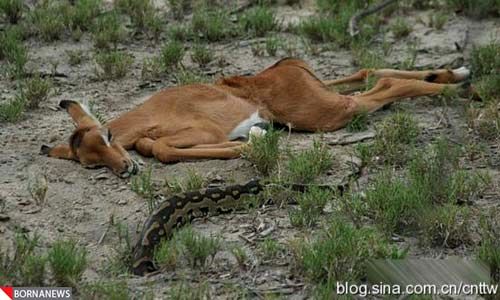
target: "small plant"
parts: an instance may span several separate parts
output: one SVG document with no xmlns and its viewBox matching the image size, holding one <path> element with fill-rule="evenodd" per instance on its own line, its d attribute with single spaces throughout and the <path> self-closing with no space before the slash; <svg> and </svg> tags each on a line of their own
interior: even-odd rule
<svg viewBox="0 0 500 300">
<path fill-rule="evenodd" d="M 177 72 L 176 72 L 174 76 L 178 85 L 180 86 L 184 85 L 202 83 L 208 82 L 209 78 L 197 72 L 194 72 L 190 70 L 182 68 Z"/>
<path fill-rule="evenodd" d="M 102 282 L 94 283 L 86 285 L 85 290 L 89 293 L 87 297 L 90 297 L 90 299 L 104 299 L 115 300 L 130 299 L 131 297 L 128 287 L 127 283 L 123 281 L 106 281 Z"/>
<path fill-rule="evenodd" d="M 23 14 L 25 7 L 24 1 L 20 0 L 0 0 L 0 12 L 2 12 L 12 25 L 13 24 L 17 24 L 18 22 L 21 18 Z"/>
<path fill-rule="evenodd" d="M 46 256 L 42 255 L 33 254 L 26 257 L 19 271 L 19 277 L 22 282 L 21 284 L 25 286 L 43 286 L 46 273 L 46 268 L 47 260 Z"/>
<path fill-rule="evenodd" d="M 113 231 L 114 235 L 118 240 L 116 245 L 114 245 L 113 249 L 115 253 L 109 261 L 109 263 L 106 267 L 106 272 L 108 272 L 114 276 L 119 275 L 126 274 L 130 271 L 130 266 L 133 262 L 132 253 L 132 242 L 131 240 L 128 226 L 124 223 L 119 221 L 115 221 L 112 214 L 109 221 L 109 225 Z"/>
<path fill-rule="evenodd" d="M 425 227 L 432 233 L 434 224 L 426 224 L 422 221 L 439 218 L 453 221 L 458 220 L 457 216 L 463 217 L 462 212 L 457 210 L 454 216 L 449 205 L 472 201 L 484 192 L 490 181 L 488 176 L 478 172 L 467 171 L 459 169 L 459 151 L 441 139 L 427 148 L 414 154 L 410 162 L 408 171 L 405 178 L 398 178 L 392 173 L 385 172 L 378 176 L 372 186 L 366 193 L 366 203 L 377 224 L 387 233 L 402 232 L 406 230 Z M 429 213 L 429 208 L 435 209 L 436 205 L 448 205 L 446 210 Z M 456 230 L 456 224 L 447 223 L 448 230 Z M 432 238 L 437 238 L 435 231 Z M 433 217 L 431 213 L 438 213 Z M 441 229 L 445 225 L 438 225 Z"/>
<path fill-rule="evenodd" d="M 145 27 L 144 29 L 149 38 L 152 38 L 155 42 L 158 41 L 161 35 L 165 28 L 165 26 L 164 28 L 165 22 L 162 16 L 161 16 L 154 10 L 150 12 L 150 16 L 146 19 Z"/>
<path fill-rule="evenodd" d="M 160 57 L 162 63 L 165 68 L 169 69 L 178 67 L 181 63 L 185 53 L 184 46 L 182 43 L 174 40 L 164 45 L 161 50 Z"/>
<path fill-rule="evenodd" d="M 83 248 L 77 245 L 76 241 L 63 241 L 59 240 L 54 243 L 48 253 L 48 260 L 55 282 L 61 286 L 67 286 L 76 287 L 80 281 L 83 273 L 87 266 L 87 251 Z"/>
<path fill-rule="evenodd" d="M 497 74 L 497 71 L 500 66 L 500 59 L 498 55 L 500 51 L 500 43 L 495 41 L 485 45 L 473 48 L 471 54 L 471 71 L 474 75 L 476 77 L 480 78 L 484 76 Z"/>
<path fill-rule="evenodd" d="M 20 120 L 24 113 L 25 109 L 25 103 L 24 98 L 17 96 L 13 99 L 12 99 L 5 103 L 0 103 L 0 120 L 6 122 L 14 122 Z"/>
<path fill-rule="evenodd" d="M 68 57 L 68 61 L 69 65 L 74 66 L 79 65 L 83 62 L 84 58 L 84 54 L 83 50 L 67 50 L 66 53 Z"/>
<path fill-rule="evenodd" d="M 489 265 L 493 281 L 500 282 L 500 217 L 500 211 L 497 209 L 491 209 L 486 215 L 481 216 L 480 223 L 481 242 L 478 251 L 479 258 Z"/>
<path fill-rule="evenodd" d="M 115 11 L 111 11 L 97 18 L 92 28 L 92 33 L 94 42 L 94 46 L 98 49 L 109 49 L 111 48 L 116 49 L 118 44 L 124 40 L 127 35 L 122 26 L 119 14 Z"/>
<path fill-rule="evenodd" d="M 194 33 L 191 27 L 190 26 L 180 25 L 170 25 L 167 33 L 168 37 L 172 40 L 181 41 L 181 42 L 186 41 L 193 37 Z"/>
<path fill-rule="evenodd" d="M 251 143 L 244 149 L 243 153 L 244 157 L 252 163 L 256 167 L 258 171 L 264 175 L 269 175 L 273 172 L 277 165 L 279 161 L 280 156 L 280 152 L 279 145 L 281 136 L 281 132 L 272 128 L 270 128 L 267 133 L 261 136 L 256 136 L 252 137 Z"/>
<path fill-rule="evenodd" d="M 205 185 L 206 181 L 203 177 L 203 176 L 198 173 L 193 169 L 189 169 L 187 173 L 187 178 L 185 183 L 186 189 L 186 191 L 192 191 L 201 189 Z"/>
<path fill-rule="evenodd" d="M 197 300 L 212 299 L 210 292 L 209 286 L 206 281 L 195 286 L 191 286 L 185 282 L 181 282 L 174 285 L 169 291 L 168 295 L 168 299 L 177 300 Z"/>
<path fill-rule="evenodd" d="M 316 187 L 312 187 L 306 192 L 298 195 L 297 200 L 299 208 L 291 211 L 289 215 L 291 224 L 298 227 L 313 227 L 317 222 L 327 202 L 333 198 L 333 195 L 331 191 L 323 189 Z"/>
<path fill-rule="evenodd" d="M 348 44 L 348 40 L 347 33 L 345 33 L 342 25 L 336 20 L 327 16 L 322 16 L 318 17 L 313 17 L 304 21 L 299 25 L 298 30 L 300 34 L 306 37 L 315 42 L 323 43 L 328 42 L 334 42 L 341 46 L 345 46 Z"/>
<path fill-rule="evenodd" d="M 327 146 L 316 139 L 311 148 L 295 154 L 289 153 L 289 158 L 287 166 L 288 174 L 288 181 L 295 183 L 310 183 L 318 176 L 330 168 L 333 163 L 332 155 L 331 155 Z"/>
<path fill-rule="evenodd" d="M 279 25 L 274 13 L 269 7 L 265 6 L 258 6 L 251 9 L 244 14 L 241 20 L 243 28 L 254 36 L 260 37 L 265 36 L 268 32 L 278 29 Z"/>
<path fill-rule="evenodd" d="M 246 266 L 248 258 L 248 256 L 246 252 L 242 247 L 238 246 L 233 246 L 230 250 L 232 255 L 234 256 L 240 268 L 244 269 Z"/>
<path fill-rule="evenodd" d="M 148 206 L 148 213 L 152 213 L 156 207 L 156 202 L 154 199 L 154 187 L 152 179 L 152 168 L 150 167 L 145 170 L 140 172 L 139 174 L 135 175 L 131 178 L 131 189 L 136 193 L 146 199 Z"/>
<path fill-rule="evenodd" d="M 263 56 L 264 55 L 264 51 L 265 49 L 263 44 L 259 42 L 255 42 L 257 43 L 252 44 L 251 49 L 253 55 L 257 57 Z"/>
<path fill-rule="evenodd" d="M 281 45 L 282 41 L 282 40 L 277 37 L 269 37 L 271 38 L 267 38 L 265 44 L 266 51 L 269 56 L 274 56 L 278 53 L 277 52 Z"/>
<path fill-rule="evenodd" d="M 391 26 L 391 30 L 394 35 L 396 39 L 402 38 L 407 36 L 411 33 L 412 29 L 408 23 L 402 18 L 397 18 Z"/>
<path fill-rule="evenodd" d="M 347 47 L 352 41 L 348 33 L 348 25 L 351 17 L 365 5 L 366 1 L 339 1 L 333 2 L 328 0 L 322 1 L 321 0 L 316 2 L 322 13 L 320 16 L 311 17 L 299 24 L 298 29 L 299 33 L 313 41 L 324 43 L 326 42 L 331 43 L 338 47 Z M 361 34 L 361 39 L 365 36 L 369 36 L 375 33 L 372 27 L 366 26 Z M 365 22 L 371 24 L 372 18 L 367 18 Z"/>
<path fill-rule="evenodd" d="M 45 273 L 45 264 L 46 260 L 44 256 L 36 253 L 36 248 L 39 246 L 40 236 L 36 234 L 30 236 L 24 233 L 16 232 L 14 242 L 14 250 L 11 256 L 10 254 L 0 251 L 0 281 L 15 285 L 22 285 L 29 286 L 30 284 L 39 285 L 43 284 Z"/>
<path fill-rule="evenodd" d="M 381 155 L 386 163 L 391 164 L 401 164 L 405 162 L 411 153 L 409 151 L 415 144 L 420 131 L 413 117 L 405 113 L 396 113 L 387 118 L 380 124 L 376 126 L 376 136 L 374 146 L 374 151 L 376 155 Z"/>
<path fill-rule="evenodd" d="M 444 25 L 446 24 L 448 20 L 448 16 L 446 13 L 442 12 L 436 12 L 429 17 L 429 26 L 439 30 L 443 29 Z"/>
<path fill-rule="evenodd" d="M 470 172 L 464 173 L 465 171 L 459 169 L 459 159 L 460 149 L 451 145 L 444 139 L 440 139 L 423 151 L 417 152 L 410 163 L 409 170 L 409 177 L 414 188 L 420 196 L 429 199 L 432 203 L 467 202 L 471 201 L 485 189 L 489 182 L 489 178 L 480 173 Z"/>
<path fill-rule="evenodd" d="M 194 231 L 189 227 L 187 227 L 176 233 L 176 238 L 182 245 L 184 250 L 183 252 L 190 265 L 194 268 L 198 266 L 199 267 L 204 268 L 210 264 L 217 253 L 220 249 L 221 245 L 221 240 L 217 237 L 205 237 Z M 210 257 L 210 261 L 206 261 L 209 259 Z"/>
<path fill-rule="evenodd" d="M 200 8 L 195 11 L 193 15 L 191 23 L 192 31 L 197 35 L 202 38 L 211 42 L 215 42 L 220 41 L 232 35 L 234 35 L 235 31 L 234 26 L 231 21 L 228 12 L 224 10 L 216 9 L 217 10 L 205 8 L 206 9 Z"/>
<path fill-rule="evenodd" d="M 176 268 L 177 262 L 181 253 L 180 252 L 177 245 L 176 246 L 176 242 L 173 238 L 172 240 L 163 240 L 158 247 L 155 248 L 154 257 L 155 261 L 162 269 L 169 270 L 173 270 Z"/>
<path fill-rule="evenodd" d="M 495 0 L 483 0 L 479 1 L 471 0 L 446 0 L 445 3 L 450 7 L 456 11 L 460 11 L 464 13 L 468 16 L 475 18 L 480 18 L 485 17 L 491 14 L 500 14 L 500 4 Z"/>
<path fill-rule="evenodd" d="M 348 123 L 346 127 L 347 131 L 352 132 L 357 132 L 364 131 L 368 129 L 367 122 L 368 124 L 368 112 L 364 111 L 363 111 L 354 115 L 354 116 L 350 122 Z"/>
<path fill-rule="evenodd" d="M 165 185 L 170 193 L 180 193 L 184 192 L 200 190 L 205 186 L 206 182 L 205 178 L 198 173 L 193 169 L 188 169 L 186 177 L 181 180 L 180 181 L 177 177 L 172 180 L 166 180 Z"/>
<path fill-rule="evenodd" d="M 357 281 L 363 276 L 364 265 L 368 259 L 383 258 L 388 257 L 390 252 L 386 241 L 372 229 L 364 228 L 358 229 L 342 220 L 335 219 L 327 230 L 322 231 L 320 235 L 312 241 L 298 240 L 292 244 L 292 251 L 294 255 L 294 259 L 297 270 L 314 282 Z"/>
<path fill-rule="evenodd" d="M 81 32 L 89 30 L 95 19 L 101 13 L 102 5 L 102 0 L 76 0 L 73 5 L 66 7 L 66 18 L 65 22 L 67 27 L 72 30 Z"/>
<path fill-rule="evenodd" d="M 28 52 L 26 48 L 22 42 L 22 35 L 18 27 L 11 27 L 6 30 L 0 34 L 0 60 L 5 58 L 7 60 L 7 64 L 6 71 L 11 77 L 20 78 L 24 77 L 25 73 L 25 66 L 28 60 Z"/>
<path fill-rule="evenodd" d="M 491 75 L 485 76 L 478 80 L 475 86 L 476 91 L 479 96 L 484 102 L 488 103 L 500 103 L 500 75 L 496 74 L 497 75 Z"/>
<path fill-rule="evenodd" d="M 421 215 L 421 221 L 424 234 L 423 237 L 423 243 L 432 246 L 454 248 L 464 244 L 471 244 L 472 240 L 469 232 L 470 224 L 470 212 L 467 207 L 461 207 L 451 204 L 447 204 L 437 208 L 427 209 L 429 210 Z"/>
<path fill-rule="evenodd" d="M 128 54 L 118 51 L 112 51 L 108 52 L 100 52 L 95 55 L 95 60 L 99 68 L 96 68 L 96 74 L 98 78 L 106 80 L 110 80 L 117 79 L 125 77 L 133 62 L 133 58 Z"/>
<path fill-rule="evenodd" d="M 178 20 L 182 20 L 183 19 L 185 14 L 191 9 L 191 0 L 167 0 L 168 3 L 170 7 L 170 9 L 174 17 L 174 19 Z"/>
<path fill-rule="evenodd" d="M 379 69 L 388 67 L 389 63 L 385 60 L 385 56 L 383 52 L 378 49 L 372 49 L 365 43 L 357 43 L 352 45 L 352 49 L 354 64 L 361 68 L 370 69 Z"/>
<path fill-rule="evenodd" d="M 374 149 L 373 144 L 363 143 L 359 143 L 355 145 L 355 147 L 354 151 L 356 156 L 360 159 L 363 166 L 370 166 L 372 163 L 374 155 L 375 150 Z"/>
<path fill-rule="evenodd" d="M 144 80 L 151 80 L 160 78 L 164 71 L 163 66 L 159 57 L 151 57 L 153 58 L 148 58 L 144 59 L 142 68 L 141 73 L 141 78 Z"/>
<path fill-rule="evenodd" d="M 43 78 L 39 75 L 35 75 L 30 78 L 25 80 L 22 86 L 22 94 L 25 99 L 25 104 L 28 109 L 34 109 L 39 107 L 39 104 L 46 101 L 49 95 L 52 88 L 52 81 Z"/>
<path fill-rule="evenodd" d="M 155 9 L 152 0 L 115 0 L 115 7 L 121 12 L 129 16 L 132 23 L 137 29 L 142 30 L 146 27 L 147 20 L 150 19 L 153 14 Z"/>
<path fill-rule="evenodd" d="M 30 21 L 33 25 L 36 34 L 44 41 L 49 42 L 54 41 L 60 39 L 65 29 L 65 15 L 66 17 L 65 6 L 61 3 L 57 3 L 54 1 L 44 1 L 37 5 L 30 15 Z"/>
<path fill-rule="evenodd" d="M 88 102 L 88 107 L 91 114 L 98 120 L 100 124 L 106 124 L 107 119 L 104 113 L 98 107 L 98 103 L 94 100 L 92 100 Z"/>
<path fill-rule="evenodd" d="M 398 178 L 393 174 L 385 172 L 377 177 L 369 190 L 366 191 L 366 203 L 368 208 L 371 213 L 373 218 L 377 224 L 386 233 L 401 232 L 409 228 L 415 228 L 418 224 L 420 212 L 429 204 L 429 200 L 418 193 L 418 190 L 410 188 L 403 179 Z"/>
<path fill-rule="evenodd" d="M 201 44 L 198 44 L 193 47 L 193 51 L 191 55 L 192 60 L 196 63 L 201 67 L 202 67 L 213 61 L 214 57 L 213 52 L 205 46 Z"/>
<path fill-rule="evenodd" d="M 270 238 L 267 238 L 259 244 L 259 248 L 262 254 L 263 258 L 263 259 L 270 260 L 277 257 L 279 253 L 283 251 L 283 247 L 275 240 Z"/>
<path fill-rule="evenodd" d="M 33 171 L 29 173 L 28 180 L 28 186 L 27 188 L 31 196 L 37 205 L 41 207 L 45 204 L 47 189 L 48 191 L 48 185 L 46 175 L 43 173 Z"/>
</svg>

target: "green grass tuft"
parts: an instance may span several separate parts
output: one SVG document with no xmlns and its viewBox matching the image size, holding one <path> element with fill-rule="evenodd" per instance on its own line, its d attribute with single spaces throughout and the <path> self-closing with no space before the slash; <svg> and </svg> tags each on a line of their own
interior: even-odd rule
<svg viewBox="0 0 500 300">
<path fill-rule="evenodd" d="M 491 209 L 488 213 L 482 216 L 480 220 L 480 230 L 481 242 L 478 248 L 478 254 L 479 258 L 489 265 L 493 281 L 498 283 L 500 280 L 500 215 L 500 209 Z"/>
<path fill-rule="evenodd" d="M 154 199 L 154 185 L 152 179 L 152 168 L 148 167 L 147 169 L 142 171 L 138 174 L 133 176 L 131 179 L 131 190 L 144 198 L 147 202 L 148 208 L 148 212 L 151 213 L 153 212 L 157 205 L 156 201 Z"/>
<path fill-rule="evenodd" d="M 420 132 L 420 130 L 416 122 L 412 116 L 408 114 L 399 112 L 390 116 L 375 126 L 376 132 L 376 138 L 373 146 L 375 154 L 381 156 L 384 162 L 388 164 L 393 164 L 400 165 L 407 161 L 410 156 L 413 147 L 415 146 L 416 140 Z"/>
<path fill-rule="evenodd" d="M 197 44 L 193 46 L 193 48 L 191 56 L 192 60 L 196 63 L 201 67 L 202 67 L 214 60 L 214 56 L 213 51 L 204 45 L 202 44 Z"/>
<path fill-rule="evenodd" d="M 186 227 L 176 233 L 175 237 L 182 245 L 183 249 L 182 253 L 189 263 L 192 268 L 200 267 L 205 268 L 211 264 L 215 256 L 221 247 L 221 239 L 218 237 L 206 237 L 196 232 L 191 227 Z"/>
<path fill-rule="evenodd" d="M 429 245 L 433 247 L 440 247 L 455 248 L 464 245 L 469 245 L 473 242 L 469 230 L 471 223 L 471 214 L 469 208 L 465 207 L 461 207 L 453 204 L 445 204 L 444 206 L 428 208 L 426 212 L 422 214 L 422 218 L 420 221 L 423 232 L 423 236 L 421 239 L 425 245 Z"/>
<path fill-rule="evenodd" d="M 48 253 L 48 261 L 51 268 L 53 277 L 56 283 L 62 286 L 67 286 L 76 287 L 80 281 L 83 273 L 87 266 L 87 250 L 77 245 L 76 241 L 63 241 L 59 240 L 54 243 Z"/>
<path fill-rule="evenodd" d="M 124 281 L 106 281 L 102 282 L 98 282 L 89 284 L 84 287 L 87 292 L 87 296 L 91 299 L 105 299 L 114 300 L 131 299 L 131 297 L 127 283 Z"/>
<path fill-rule="evenodd" d="M 412 29 L 408 22 L 405 21 L 405 19 L 398 17 L 391 25 L 391 30 L 394 35 L 396 39 L 402 38 L 407 36 L 411 33 Z"/>
<path fill-rule="evenodd" d="M 95 55 L 95 60 L 97 64 L 96 73 L 97 78 L 104 80 L 110 80 L 119 79 L 125 77 L 131 66 L 133 62 L 133 58 L 129 54 L 122 52 L 113 50 L 108 52 L 100 52 Z"/>
<path fill-rule="evenodd" d="M 0 120 L 6 122 L 13 122 L 17 121 L 21 119 L 25 111 L 26 105 L 24 99 L 24 98 L 17 96 L 15 98 L 8 101 L 9 102 L 0 103 Z"/>
<path fill-rule="evenodd" d="M 292 209 L 289 214 L 291 225 L 298 227 L 313 227 L 318 221 L 320 216 L 323 212 L 324 208 L 328 202 L 333 199 L 333 194 L 330 190 L 321 189 L 317 187 L 311 187 L 307 192 L 299 194 L 297 197 L 298 208 Z"/>
<path fill-rule="evenodd" d="M 126 34 L 121 22 L 120 15 L 115 11 L 110 11 L 98 17 L 92 27 L 92 33 L 94 45 L 97 49 L 109 49 L 111 48 L 116 49 L 118 44 L 124 41 Z"/>
<path fill-rule="evenodd" d="M 292 249 L 296 266 L 299 272 L 303 274 L 312 281 L 318 283 L 341 281 L 359 281 L 364 274 L 364 265 L 368 259 L 389 257 L 390 252 L 386 241 L 372 229 L 364 228 L 358 229 L 342 220 L 334 219 L 328 229 L 322 231 L 318 237 L 313 241 L 297 240 L 292 244 Z"/>
<path fill-rule="evenodd" d="M 168 43 L 164 44 L 161 50 L 160 59 L 165 69 L 170 69 L 178 67 L 181 63 L 185 53 L 184 45 L 180 41 L 173 40 Z"/>
<path fill-rule="evenodd" d="M 360 112 L 354 115 L 352 119 L 346 126 L 347 131 L 352 132 L 359 132 L 364 131 L 368 129 L 368 112 L 364 111 L 365 112 Z"/>
<path fill-rule="evenodd" d="M 22 90 L 22 95 L 25 99 L 25 104 L 27 109 L 33 109 L 38 108 L 40 103 L 44 102 L 47 100 L 50 93 L 53 85 L 51 80 L 42 78 L 40 75 L 35 75 L 32 77 L 27 79 L 23 82 L 21 90 Z"/>
<path fill-rule="evenodd" d="M 315 139 L 311 148 L 297 153 L 288 153 L 289 158 L 287 166 L 287 181 L 295 183 L 301 183 L 305 184 L 313 181 L 321 174 L 328 170 L 333 164 L 333 159 L 330 153 L 327 145 Z"/>
<path fill-rule="evenodd" d="M 227 11 L 219 9 L 199 8 L 194 12 L 191 23 L 192 32 L 203 39 L 211 42 L 215 42 L 223 40 L 231 36 L 234 36 L 237 32 L 235 25 L 231 22 L 229 14 Z"/>
<path fill-rule="evenodd" d="M 269 32 L 279 29 L 279 24 L 273 11 L 267 6 L 257 6 L 245 12 L 241 19 L 242 27 L 253 36 L 260 37 L 265 36 Z"/>
<path fill-rule="evenodd" d="M 252 137 L 251 143 L 245 148 L 243 152 L 243 156 L 253 164 L 261 174 L 268 176 L 274 171 L 278 164 L 280 156 L 280 151 L 279 147 L 281 135 L 281 131 L 270 128 L 265 135 L 261 136 L 256 136 Z"/>
<path fill-rule="evenodd" d="M 17 24 L 21 18 L 24 12 L 25 8 L 25 6 L 24 1 L 20 0 L 0 0 L 0 12 L 2 12 L 12 25 L 13 24 Z"/>
</svg>

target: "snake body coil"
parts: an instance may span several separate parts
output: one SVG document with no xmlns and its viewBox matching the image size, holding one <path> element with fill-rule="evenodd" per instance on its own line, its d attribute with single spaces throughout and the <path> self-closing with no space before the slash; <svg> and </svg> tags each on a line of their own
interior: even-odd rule
<svg viewBox="0 0 500 300">
<path fill-rule="evenodd" d="M 263 188 L 262 184 L 257 180 L 253 180 L 241 185 L 234 185 L 223 187 L 209 188 L 198 191 L 189 192 L 171 197 L 161 204 L 149 217 L 146 221 L 137 243 L 133 250 L 133 261 L 132 272 L 137 275 L 142 275 L 152 272 L 156 270 L 152 258 L 155 247 L 159 244 L 162 239 L 169 238 L 172 234 L 175 228 L 194 218 L 206 215 L 210 212 L 223 212 L 227 210 L 232 210 L 236 201 L 244 194 L 257 194 L 261 192 Z"/>
<path fill-rule="evenodd" d="M 175 228 L 194 218 L 206 215 L 211 212 L 216 213 L 226 212 L 235 209 L 242 195 L 255 195 L 261 192 L 267 185 L 258 180 L 252 180 L 244 184 L 239 184 L 223 187 L 209 188 L 198 191 L 189 192 L 173 196 L 162 203 L 158 207 L 149 217 L 146 221 L 137 243 L 133 250 L 133 264 L 131 269 L 134 274 L 142 276 L 156 270 L 153 260 L 153 255 L 155 247 L 159 245 L 160 240 L 170 238 Z M 341 195 L 350 188 L 350 183 L 357 180 L 361 175 L 362 166 L 355 166 L 350 174 L 343 178 L 339 185 L 320 185 L 286 184 L 282 186 L 288 188 L 294 191 L 303 192 L 307 191 L 311 186 L 336 191 Z"/>
</svg>

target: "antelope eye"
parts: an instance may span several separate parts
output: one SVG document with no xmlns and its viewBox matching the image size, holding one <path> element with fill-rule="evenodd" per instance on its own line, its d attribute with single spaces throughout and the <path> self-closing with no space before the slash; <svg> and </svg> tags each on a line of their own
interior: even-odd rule
<svg viewBox="0 0 500 300">
<path fill-rule="evenodd" d="M 112 135 L 111 131 L 108 130 L 108 141 L 111 141 L 112 139 Z"/>
</svg>

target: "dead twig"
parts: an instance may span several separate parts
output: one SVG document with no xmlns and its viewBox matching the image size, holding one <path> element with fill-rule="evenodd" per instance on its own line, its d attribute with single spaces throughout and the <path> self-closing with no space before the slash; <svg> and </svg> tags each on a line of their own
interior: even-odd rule
<svg viewBox="0 0 500 300">
<path fill-rule="evenodd" d="M 365 9 L 360 11 L 353 16 L 351 17 L 348 30 L 351 37 L 353 37 L 360 33 L 359 29 L 358 24 L 360 20 L 383 9 L 389 5 L 398 1 L 399 0 L 386 0 L 378 4 L 376 4 Z"/>
<path fill-rule="evenodd" d="M 340 138 L 340 139 L 329 142 L 328 141 L 328 145 L 334 146 L 339 145 L 341 146 L 353 144 L 361 142 L 372 139 L 376 136 L 374 132 L 368 132 L 368 133 L 360 135 L 350 136 Z"/>
</svg>

